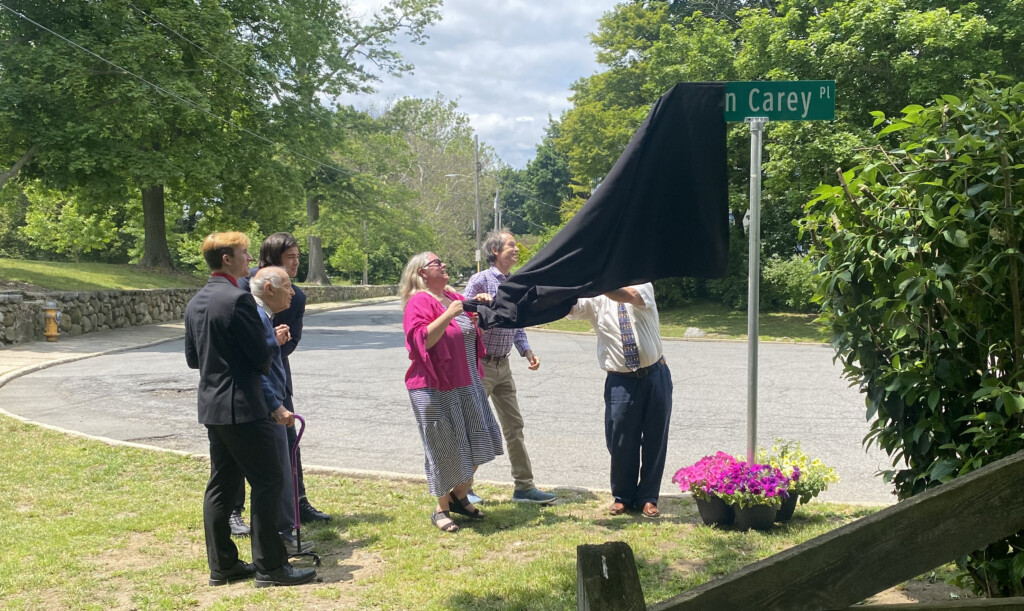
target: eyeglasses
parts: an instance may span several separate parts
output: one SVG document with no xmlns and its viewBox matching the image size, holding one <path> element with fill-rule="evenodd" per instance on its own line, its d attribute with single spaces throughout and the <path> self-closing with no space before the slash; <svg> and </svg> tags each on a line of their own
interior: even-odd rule
<svg viewBox="0 0 1024 611">
<path fill-rule="evenodd" d="M 440 258 L 435 258 L 422 267 L 423 269 L 434 266 L 441 268 L 446 268 L 446 264 L 442 262 Z"/>
</svg>

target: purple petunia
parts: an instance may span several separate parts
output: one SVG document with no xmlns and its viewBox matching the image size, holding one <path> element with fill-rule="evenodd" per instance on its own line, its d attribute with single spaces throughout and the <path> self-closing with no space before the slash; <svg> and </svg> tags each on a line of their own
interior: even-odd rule
<svg viewBox="0 0 1024 611">
<path fill-rule="evenodd" d="M 788 498 L 790 484 L 798 480 L 800 476 L 799 469 L 794 469 L 793 476 L 788 476 L 778 469 L 769 465 L 747 463 L 723 452 L 718 452 L 714 455 L 704 457 L 695 464 L 677 471 L 671 480 L 679 485 L 682 491 L 688 491 L 696 497 L 706 499 L 716 495 L 729 503 L 737 503 L 741 506 L 764 504 L 778 505 L 783 498 Z"/>
</svg>

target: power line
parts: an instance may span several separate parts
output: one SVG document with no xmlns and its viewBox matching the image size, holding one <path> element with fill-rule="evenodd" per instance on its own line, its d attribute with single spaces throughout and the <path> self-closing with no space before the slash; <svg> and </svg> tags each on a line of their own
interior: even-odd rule
<svg viewBox="0 0 1024 611">
<path fill-rule="evenodd" d="M 539 224 L 528 219 L 512 211 L 507 209 L 502 209 L 502 215 L 509 215 L 527 223 L 532 226 L 541 230 L 548 230 L 549 227 Z"/>
<path fill-rule="evenodd" d="M 40 29 L 57 37 L 78 49 L 113 67 L 118 70 L 133 77 L 154 89 L 209 116 L 214 119 L 299 158 L 313 163 L 322 168 L 328 168 L 348 176 L 357 176 L 355 172 L 321 162 L 291 149 L 224 118 L 219 116 L 172 91 L 164 88 L 128 70 L 75 42 L 37 22 L 20 12 L 0 2 L 0 7 L 10 12 Z"/>
<path fill-rule="evenodd" d="M 527 196 L 528 193 L 538 197 L 540 196 L 534 192 L 521 190 L 523 189 L 517 185 L 512 184 L 510 185 L 502 185 L 510 190 L 514 190 L 525 196 L 527 200 L 532 201 L 560 212 L 561 210 L 559 206 L 556 206 L 532 197 Z"/>
</svg>

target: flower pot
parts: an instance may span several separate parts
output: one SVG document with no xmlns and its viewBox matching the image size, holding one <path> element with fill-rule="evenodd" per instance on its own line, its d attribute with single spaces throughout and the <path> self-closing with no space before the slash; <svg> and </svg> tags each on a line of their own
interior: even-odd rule
<svg viewBox="0 0 1024 611">
<path fill-rule="evenodd" d="M 781 506 L 778 510 L 777 514 L 775 518 L 775 522 L 785 522 L 791 520 L 798 502 L 799 497 L 795 494 L 791 493 L 789 497 L 783 501 Z"/>
<path fill-rule="evenodd" d="M 719 497 L 713 496 L 708 501 L 698 497 L 694 497 L 699 513 L 704 524 L 720 526 L 732 524 L 734 520 L 734 516 L 733 507 L 727 504 Z"/>
<path fill-rule="evenodd" d="M 735 522 L 738 529 L 743 530 L 747 530 L 752 529 L 766 531 L 772 528 L 777 513 L 777 509 L 771 505 L 754 505 L 746 507 L 740 507 L 735 503 L 733 507 L 735 514 Z"/>
</svg>

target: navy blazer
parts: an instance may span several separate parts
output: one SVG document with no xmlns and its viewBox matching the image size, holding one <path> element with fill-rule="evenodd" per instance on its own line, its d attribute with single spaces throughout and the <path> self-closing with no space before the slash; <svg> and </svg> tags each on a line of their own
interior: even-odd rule
<svg viewBox="0 0 1024 611">
<path fill-rule="evenodd" d="M 213 425 L 239 424 L 268 418 L 268 411 L 261 388 L 261 375 L 269 373 L 271 354 L 264 333 L 264 326 L 259 316 L 255 301 L 249 293 L 237 287 L 224 277 L 212 275 L 208 282 L 188 303 L 185 316 L 185 356 L 189 367 L 200 371 L 198 395 L 198 423 Z"/>
<path fill-rule="evenodd" d="M 292 375 L 288 356 L 295 350 L 301 338 L 303 327 L 303 319 L 307 301 L 306 295 L 298 285 L 292 282 L 292 288 L 294 292 L 289 308 L 275 314 L 272 322 L 275 327 L 281 324 L 288 324 L 291 339 L 281 346 L 281 355 L 286 375 L 286 383 L 287 397 L 284 405 L 291 411 L 293 407 L 292 395 L 293 393 Z M 251 268 L 249 278 L 240 279 L 239 286 L 246 291 L 251 291 L 250 280 L 259 268 Z"/>
</svg>

